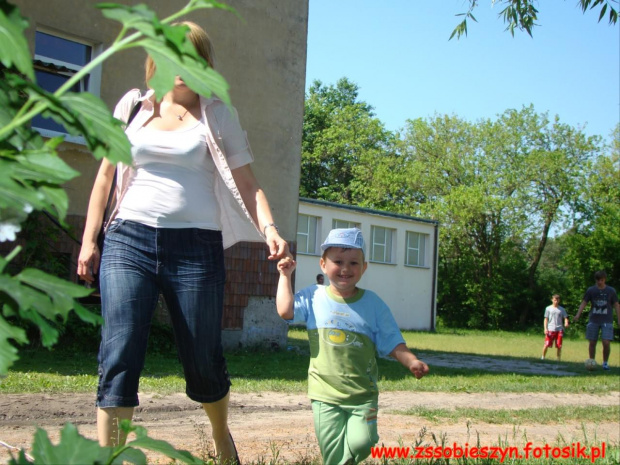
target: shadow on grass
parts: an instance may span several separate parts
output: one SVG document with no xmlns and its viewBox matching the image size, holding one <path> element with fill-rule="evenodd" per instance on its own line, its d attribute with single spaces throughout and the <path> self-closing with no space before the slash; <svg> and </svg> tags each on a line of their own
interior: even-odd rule
<svg viewBox="0 0 620 465">
<path fill-rule="evenodd" d="M 558 367 L 573 374 L 572 378 L 585 378 L 594 382 L 597 378 L 612 378 L 619 379 L 620 369 L 614 367 L 606 372 L 599 366 L 593 371 L 587 371 L 582 363 L 570 362 L 541 361 L 534 358 L 509 357 L 505 356 L 484 356 L 473 353 L 426 350 L 417 354 L 430 365 L 432 376 L 444 378 L 451 377 L 470 378 L 515 375 L 523 379 L 535 377 L 558 378 L 558 373 L 553 368 Z M 293 343 L 285 349 L 276 350 L 262 349 L 236 350 L 225 354 L 231 376 L 236 379 L 261 380 L 306 381 L 309 359 L 307 343 Z M 97 376 L 97 354 L 93 351 L 80 351 L 64 349 L 59 347 L 53 350 L 42 349 L 28 349 L 20 351 L 20 359 L 10 370 L 15 373 L 55 373 L 65 376 L 88 375 Z M 175 350 L 170 350 L 147 354 L 146 363 L 142 374 L 143 378 L 160 378 L 174 376 L 183 377 L 183 372 Z M 411 379 L 411 374 L 397 362 L 390 360 L 378 359 L 379 374 L 382 381 L 395 381 Z M 469 364 L 472 358 L 484 362 L 505 368 L 505 370 L 487 369 Z M 529 373 L 513 371 L 510 367 L 518 365 L 530 365 L 540 369 Z M 433 364 L 436 359 L 450 359 L 452 366 L 443 366 L 439 363 Z"/>
</svg>

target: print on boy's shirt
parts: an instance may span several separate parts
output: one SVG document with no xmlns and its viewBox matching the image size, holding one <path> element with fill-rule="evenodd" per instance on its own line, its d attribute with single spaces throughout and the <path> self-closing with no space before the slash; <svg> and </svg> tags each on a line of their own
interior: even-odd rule
<svg viewBox="0 0 620 465">
<path fill-rule="evenodd" d="M 326 332 L 321 332 L 320 334 L 323 340 L 328 344 L 338 346 L 355 345 L 360 346 L 361 342 L 356 342 L 358 338 L 354 331 L 356 327 L 350 322 L 337 317 L 325 322 Z"/>
<path fill-rule="evenodd" d="M 595 314 L 599 314 L 606 315 L 607 313 L 607 306 L 608 298 L 607 294 L 601 294 L 598 299 L 594 300 L 593 299 L 592 313 Z"/>
</svg>

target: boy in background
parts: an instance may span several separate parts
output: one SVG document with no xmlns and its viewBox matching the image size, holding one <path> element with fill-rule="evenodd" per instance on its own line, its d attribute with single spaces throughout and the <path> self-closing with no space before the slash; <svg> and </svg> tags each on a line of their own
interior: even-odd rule
<svg viewBox="0 0 620 465">
<path fill-rule="evenodd" d="M 312 403 L 315 431 L 325 465 L 340 465 L 360 462 L 368 456 L 379 438 L 377 431 L 378 393 L 377 383 L 378 375 L 376 352 L 381 356 L 389 355 L 400 362 L 419 380 L 428 373 L 428 366 L 416 358 L 407 347 L 389 308 L 374 292 L 358 288 L 357 284 L 368 266 L 364 256 L 364 242 L 361 231 L 356 228 L 332 230 L 321 247 L 323 254 L 320 260 L 320 268 L 330 281 L 328 286 L 311 285 L 293 295 L 291 279 L 296 263 L 290 258 L 283 259 L 277 264 L 280 275 L 276 299 L 277 311 L 281 317 L 291 323 L 306 323 L 310 347 L 310 364 L 308 372 L 308 394 Z"/>
<path fill-rule="evenodd" d="M 561 353 L 564 328 L 567 328 L 569 323 L 567 314 L 564 308 L 559 305 L 560 301 L 560 297 L 557 293 L 552 296 L 552 305 L 546 307 L 544 318 L 544 330 L 545 338 L 541 360 L 544 360 L 548 349 L 553 346 L 554 340 L 557 350 L 557 360 L 561 362 Z"/>
</svg>

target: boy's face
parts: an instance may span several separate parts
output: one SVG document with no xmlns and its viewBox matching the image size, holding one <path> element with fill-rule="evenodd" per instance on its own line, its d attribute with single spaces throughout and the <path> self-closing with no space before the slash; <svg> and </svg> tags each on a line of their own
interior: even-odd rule
<svg viewBox="0 0 620 465">
<path fill-rule="evenodd" d="M 324 257 L 320 259 L 320 265 L 323 272 L 328 277 L 331 291 L 336 295 L 346 298 L 353 296 L 356 291 L 356 287 L 367 267 L 362 250 L 358 249 L 345 249 L 337 247 L 331 247 L 325 252 Z"/>
<path fill-rule="evenodd" d="M 560 301 L 560 299 L 559 298 L 554 296 L 553 298 L 552 296 L 552 302 L 554 306 L 558 306 Z"/>
</svg>

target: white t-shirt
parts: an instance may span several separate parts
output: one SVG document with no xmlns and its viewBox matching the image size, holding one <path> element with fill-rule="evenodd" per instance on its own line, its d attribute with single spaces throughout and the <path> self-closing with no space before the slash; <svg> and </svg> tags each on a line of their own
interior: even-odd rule
<svg viewBox="0 0 620 465">
<path fill-rule="evenodd" d="M 563 323 L 564 319 L 568 317 L 567 313 L 564 308 L 560 306 L 556 307 L 552 305 L 546 307 L 545 316 L 548 320 L 548 324 L 547 331 L 562 331 L 564 328 Z"/>
<path fill-rule="evenodd" d="M 143 127 L 129 136 L 132 147 L 132 155 L 135 165 L 135 173 L 122 200 L 117 217 L 121 219 L 134 221 L 157 228 L 195 228 L 221 230 L 219 206 L 215 196 L 214 185 L 214 177 L 219 175 L 212 159 L 207 150 L 204 122 L 198 121 L 195 126 L 175 131 L 165 131 Z"/>
</svg>

